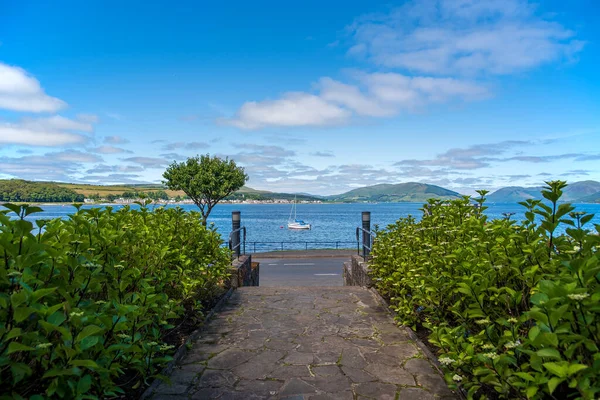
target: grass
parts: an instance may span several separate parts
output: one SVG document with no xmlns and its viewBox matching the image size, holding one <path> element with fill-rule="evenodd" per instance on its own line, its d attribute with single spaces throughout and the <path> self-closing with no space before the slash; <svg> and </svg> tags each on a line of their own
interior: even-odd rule
<svg viewBox="0 0 600 400">
<path fill-rule="evenodd" d="M 150 184 L 146 185 L 101 185 L 81 184 L 57 183 L 57 185 L 74 190 L 76 192 L 88 196 L 98 194 L 101 196 L 106 196 L 110 194 L 115 195 L 119 195 L 127 191 L 148 192 L 155 192 L 163 189 L 170 197 L 174 197 L 178 195 L 182 196 L 184 195 L 183 191 L 175 191 L 167 189 L 161 185 L 154 185 Z"/>
</svg>

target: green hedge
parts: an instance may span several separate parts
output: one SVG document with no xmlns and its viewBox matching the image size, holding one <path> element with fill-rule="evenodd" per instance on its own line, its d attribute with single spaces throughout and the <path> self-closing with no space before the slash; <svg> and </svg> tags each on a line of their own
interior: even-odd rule
<svg viewBox="0 0 600 400">
<path fill-rule="evenodd" d="M 212 298 L 227 278 L 230 252 L 221 247 L 221 238 L 215 231 L 202 226 L 200 214 L 179 209 L 133 210 L 126 207 L 115 212 L 110 208 L 80 209 L 67 220 L 35 221 L 36 228 L 24 217 L 42 210 L 38 207 L 7 205 L 8 210 L 0 211 L 0 383 L 2 398 L 94 398 L 118 395 L 124 388 L 130 390 L 142 387 L 152 379 L 170 358 L 175 348 L 162 342 L 163 334 L 173 328 L 172 322 L 187 312 L 201 312 L 201 303 Z"/>
<path fill-rule="evenodd" d="M 439 360 L 445 370 L 446 379 L 451 387 L 465 390 L 469 398 L 600 399 L 600 303 L 599 224 L 589 230 L 593 215 L 575 211 L 571 204 L 558 204 L 565 182 L 551 181 L 542 193 L 547 202 L 525 201 L 525 221 L 513 222 L 508 214 L 505 219 L 490 221 L 484 214 L 484 190 L 474 207 L 469 198 L 448 202 L 431 200 L 425 205 L 423 219 L 418 222 L 412 217 L 401 219 L 376 236 L 371 269 L 378 291 L 389 298 L 402 323 L 431 332 L 428 341 L 439 349 Z M 566 234 L 556 236 L 558 225 L 566 226 Z"/>
</svg>

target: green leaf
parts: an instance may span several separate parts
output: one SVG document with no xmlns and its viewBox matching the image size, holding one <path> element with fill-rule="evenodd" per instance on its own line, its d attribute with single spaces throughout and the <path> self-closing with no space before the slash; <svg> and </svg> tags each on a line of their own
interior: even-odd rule
<svg viewBox="0 0 600 400">
<path fill-rule="evenodd" d="M 10 368 L 14 379 L 14 383 L 17 383 L 24 379 L 26 376 L 30 376 L 32 373 L 32 369 L 27 365 L 23 363 L 11 363 L 11 364 Z"/>
<path fill-rule="evenodd" d="M 515 372 L 514 375 L 519 377 L 523 379 L 524 380 L 531 382 L 535 381 L 535 379 L 531 374 L 523 372 Z"/>
<path fill-rule="evenodd" d="M 90 375 L 86 375 L 78 381 L 77 388 L 77 393 L 81 395 L 86 393 L 90 390 L 92 382 L 92 378 Z"/>
<path fill-rule="evenodd" d="M 530 300 L 532 304 L 536 305 L 540 305 L 547 302 L 549 299 L 548 295 L 544 293 L 537 293 L 533 295 Z"/>
<path fill-rule="evenodd" d="M 539 335 L 540 331 L 539 327 L 538 326 L 534 326 L 529 330 L 528 337 L 531 341 L 534 341 L 537 336 Z"/>
<path fill-rule="evenodd" d="M 60 376 L 69 376 L 78 375 L 81 371 L 77 368 L 66 369 L 62 368 L 55 368 L 46 372 L 42 377 L 42 379 Z"/>
<path fill-rule="evenodd" d="M 35 348 L 28 346 L 22 344 L 17 342 L 11 342 L 8 346 L 7 354 L 11 354 L 16 352 L 25 351 L 31 351 L 35 350 Z"/>
<path fill-rule="evenodd" d="M 76 338 L 76 342 L 79 342 L 85 338 L 89 336 L 91 336 L 103 331 L 103 329 L 95 325 L 91 325 L 87 326 L 78 334 Z"/>
<path fill-rule="evenodd" d="M 568 373 L 568 363 L 564 362 L 558 363 L 554 362 L 550 362 L 548 363 L 544 363 L 543 365 L 548 371 L 557 376 L 561 378 L 566 378 Z"/>
<path fill-rule="evenodd" d="M 527 398 L 531 398 L 535 396 L 536 395 L 538 391 L 538 387 L 536 386 L 528 386 L 526 390 L 526 394 Z"/>
<path fill-rule="evenodd" d="M 548 317 L 543 313 L 539 311 L 533 311 L 533 310 L 526 313 L 532 318 L 539 322 L 544 323 L 542 324 L 548 325 Z"/>
<path fill-rule="evenodd" d="M 82 351 L 90 348 L 96 345 L 99 341 L 99 336 L 90 336 L 81 340 L 80 344 L 80 348 Z"/>
<path fill-rule="evenodd" d="M 578 372 L 588 368 L 588 366 L 581 364 L 573 363 L 575 364 L 570 364 L 568 368 L 568 376 L 570 376 L 575 374 Z"/>
<path fill-rule="evenodd" d="M 66 319 L 65 313 L 61 311 L 57 311 L 48 317 L 47 320 L 50 324 L 58 326 L 62 324 Z"/>
<path fill-rule="evenodd" d="M 43 212 L 43 209 L 37 206 L 27 206 L 25 210 L 25 216 L 35 213 Z"/>
<path fill-rule="evenodd" d="M 11 304 L 13 308 L 15 308 L 24 303 L 27 301 L 27 295 L 25 291 L 21 289 L 21 291 L 13 293 L 11 296 Z"/>
<path fill-rule="evenodd" d="M 71 359 L 70 364 L 77 367 L 84 367 L 93 369 L 95 368 L 99 368 L 99 367 L 95 361 L 91 360 L 72 360 Z"/>
<path fill-rule="evenodd" d="M 31 298 L 31 302 L 37 301 L 43 297 L 47 295 L 52 293 L 58 289 L 59 288 L 56 287 L 52 288 L 48 288 L 40 289 L 32 293 Z"/>
<path fill-rule="evenodd" d="M 14 318 L 17 323 L 21 322 L 28 318 L 30 315 L 36 311 L 34 308 L 30 307 L 19 307 L 14 310 Z"/>
<path fill-rule="evenodd" d="M 588 214 L 584 216 L 580 219 L 582 225 L 584 225 L 590 221 L 591 220 L 592 220 L 595 215 L 596 214 Z"/>
<path fill-rule="evenodd" d="M 7 341 L 16 337 L 22 336 L 21 335 L 22 333 L 21 328 L 15 328 L 11 329 L 7 335 L 6 334 L 5 340 L 7 340 Z"/>
<path fill-rule="evenodd" d="M 541 357 L 553 358 L 558 360 L 562 359 L 560 353 L 555 349 L 549 348 L 545 348 L 536 352 L 537 355 Z"/>
<path fill-rule="evenodd" d="M 553 377 L 548 381 L 548 385 L 549 393 L 552 394 L 555 390 L 558 385 L 564 381 L 564 379 L 555 377 Z"/>
<path fill-rule="evenodd" d="M 2 204 L 2 206 L 7 208 L 15 213 L 15 214 L 20 215 L 21 210 L 21 206 L 10 203 L 6 203 Z"/>
</svg>

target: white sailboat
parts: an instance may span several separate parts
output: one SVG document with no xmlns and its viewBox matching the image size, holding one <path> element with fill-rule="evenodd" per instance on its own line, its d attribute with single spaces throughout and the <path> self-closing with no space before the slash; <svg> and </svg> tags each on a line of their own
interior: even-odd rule
<svg viewBox="0 0 600 400">
<path fill-rule="evenodd" d="M 288 229 L 301 229 L 305 230 L 307 229 L 311 229 L 311 224 L 307 223 L 302 220 L 298 220 L 296 214 L 296 198 L 295 196 L 294 200 L 288 221 Z M 292 213 L 293 215 L 293 220 L 292 217 Z"/>
</svg>

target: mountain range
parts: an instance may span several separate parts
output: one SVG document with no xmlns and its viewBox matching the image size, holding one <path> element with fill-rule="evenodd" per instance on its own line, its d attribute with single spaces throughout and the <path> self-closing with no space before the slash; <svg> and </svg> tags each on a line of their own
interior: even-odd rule
<svg viewBox="0 0 600 400">
<path fill-rule="evenodd" d="M 560 200 L 564 201 L 578 203 L 600 203 L 600 182 L 589 180 L 570 183 L 564 190 L 564 193 Z M 487 201 L 493 203 L 500 203 L 519 202 L 528 199 L 542 199 L 541 191 L 544 187 L 526 187 L 513 186 L 501 188 L 487 196 Z"/>
<path fill-rule="evenodd" d="M 380 184 L 354 189 L 346 193 L 326 197 L 327 200 L 338 202 L 423 202 L 430 198 L 449 199 L 454 199 L 462 197 L 459 193 L 434 185 L 411 182 L 406 183 L 394 184 Z"/>
<path fill-rule="evenodd" d="M 245 186 L 229 197 L 229 199 L 266 201 L 276 199 L 291 200 L 295 198 L 299 201 L 350 202 L 425 202 L 428 198 L 455 199 L 462 197 L 460 193 L 434 185 L 421 183 L 409 182 L 397 184 L 380 184 L 358 188 L 341 194 L 328 196 L 321 196 L 304 193 L 279 193 L 262 190 L 258 190 Z M 0 180 L 0 194 L 27 187 L 29 191 L 38 188 L 42 191 L 46 192 L 54 187 L 70 190 L 69 193 L 80 194 L 85 196 L 98 195 L 99 197 L 118 196 L 127 191 L 139 192 L 140 191 L 149 192 L 165 190 L 170 198 L 183 195 L 185 193 L 167 190 L 161 185 L 92 185 L 51 182 L 31 182 L 20 180 Z M 565 189 L 561 200 L 576 203 L 600 203 L 600 182 L 589 180 L 570 183 Z M 511 186 L 499 189 L 487 196 L 487 202 L 492 203 L 511 203 L 523 201 L 527 199 L 542 199 L 541 193 L 542 187 L 529 187 Z"/>
<path fill-rule="evenodd" d="M 396 184 L 380 184 L 354 189 L 341 194 L 328 196 L 318 196 L 305 193 L 297 195 L 298 200 L 319 200 L 333 202 L 425 202 L 428 198 L 449 199 L 456 199 L 462 197 L 460 193 L 435 185 L 412 182 Z M 561 200 L 576 203 L 600 203 L 600 182 L 589 180 L 570 183 L 565 189 Z M 511 186 L 501 188 L 486 196 L 489 203 L 513 203 L 523 201 L 527 199 L 542 199 L 541 191 L 543 190 L 543 186 L 529 187 Z M 294 195 L 257 190 L 245 187 L 237 193 L 244 193 L 249 199 L 251 195 L 260 195 L 261 199 L 282 198 L 289 199 Z"/>
</svg>

